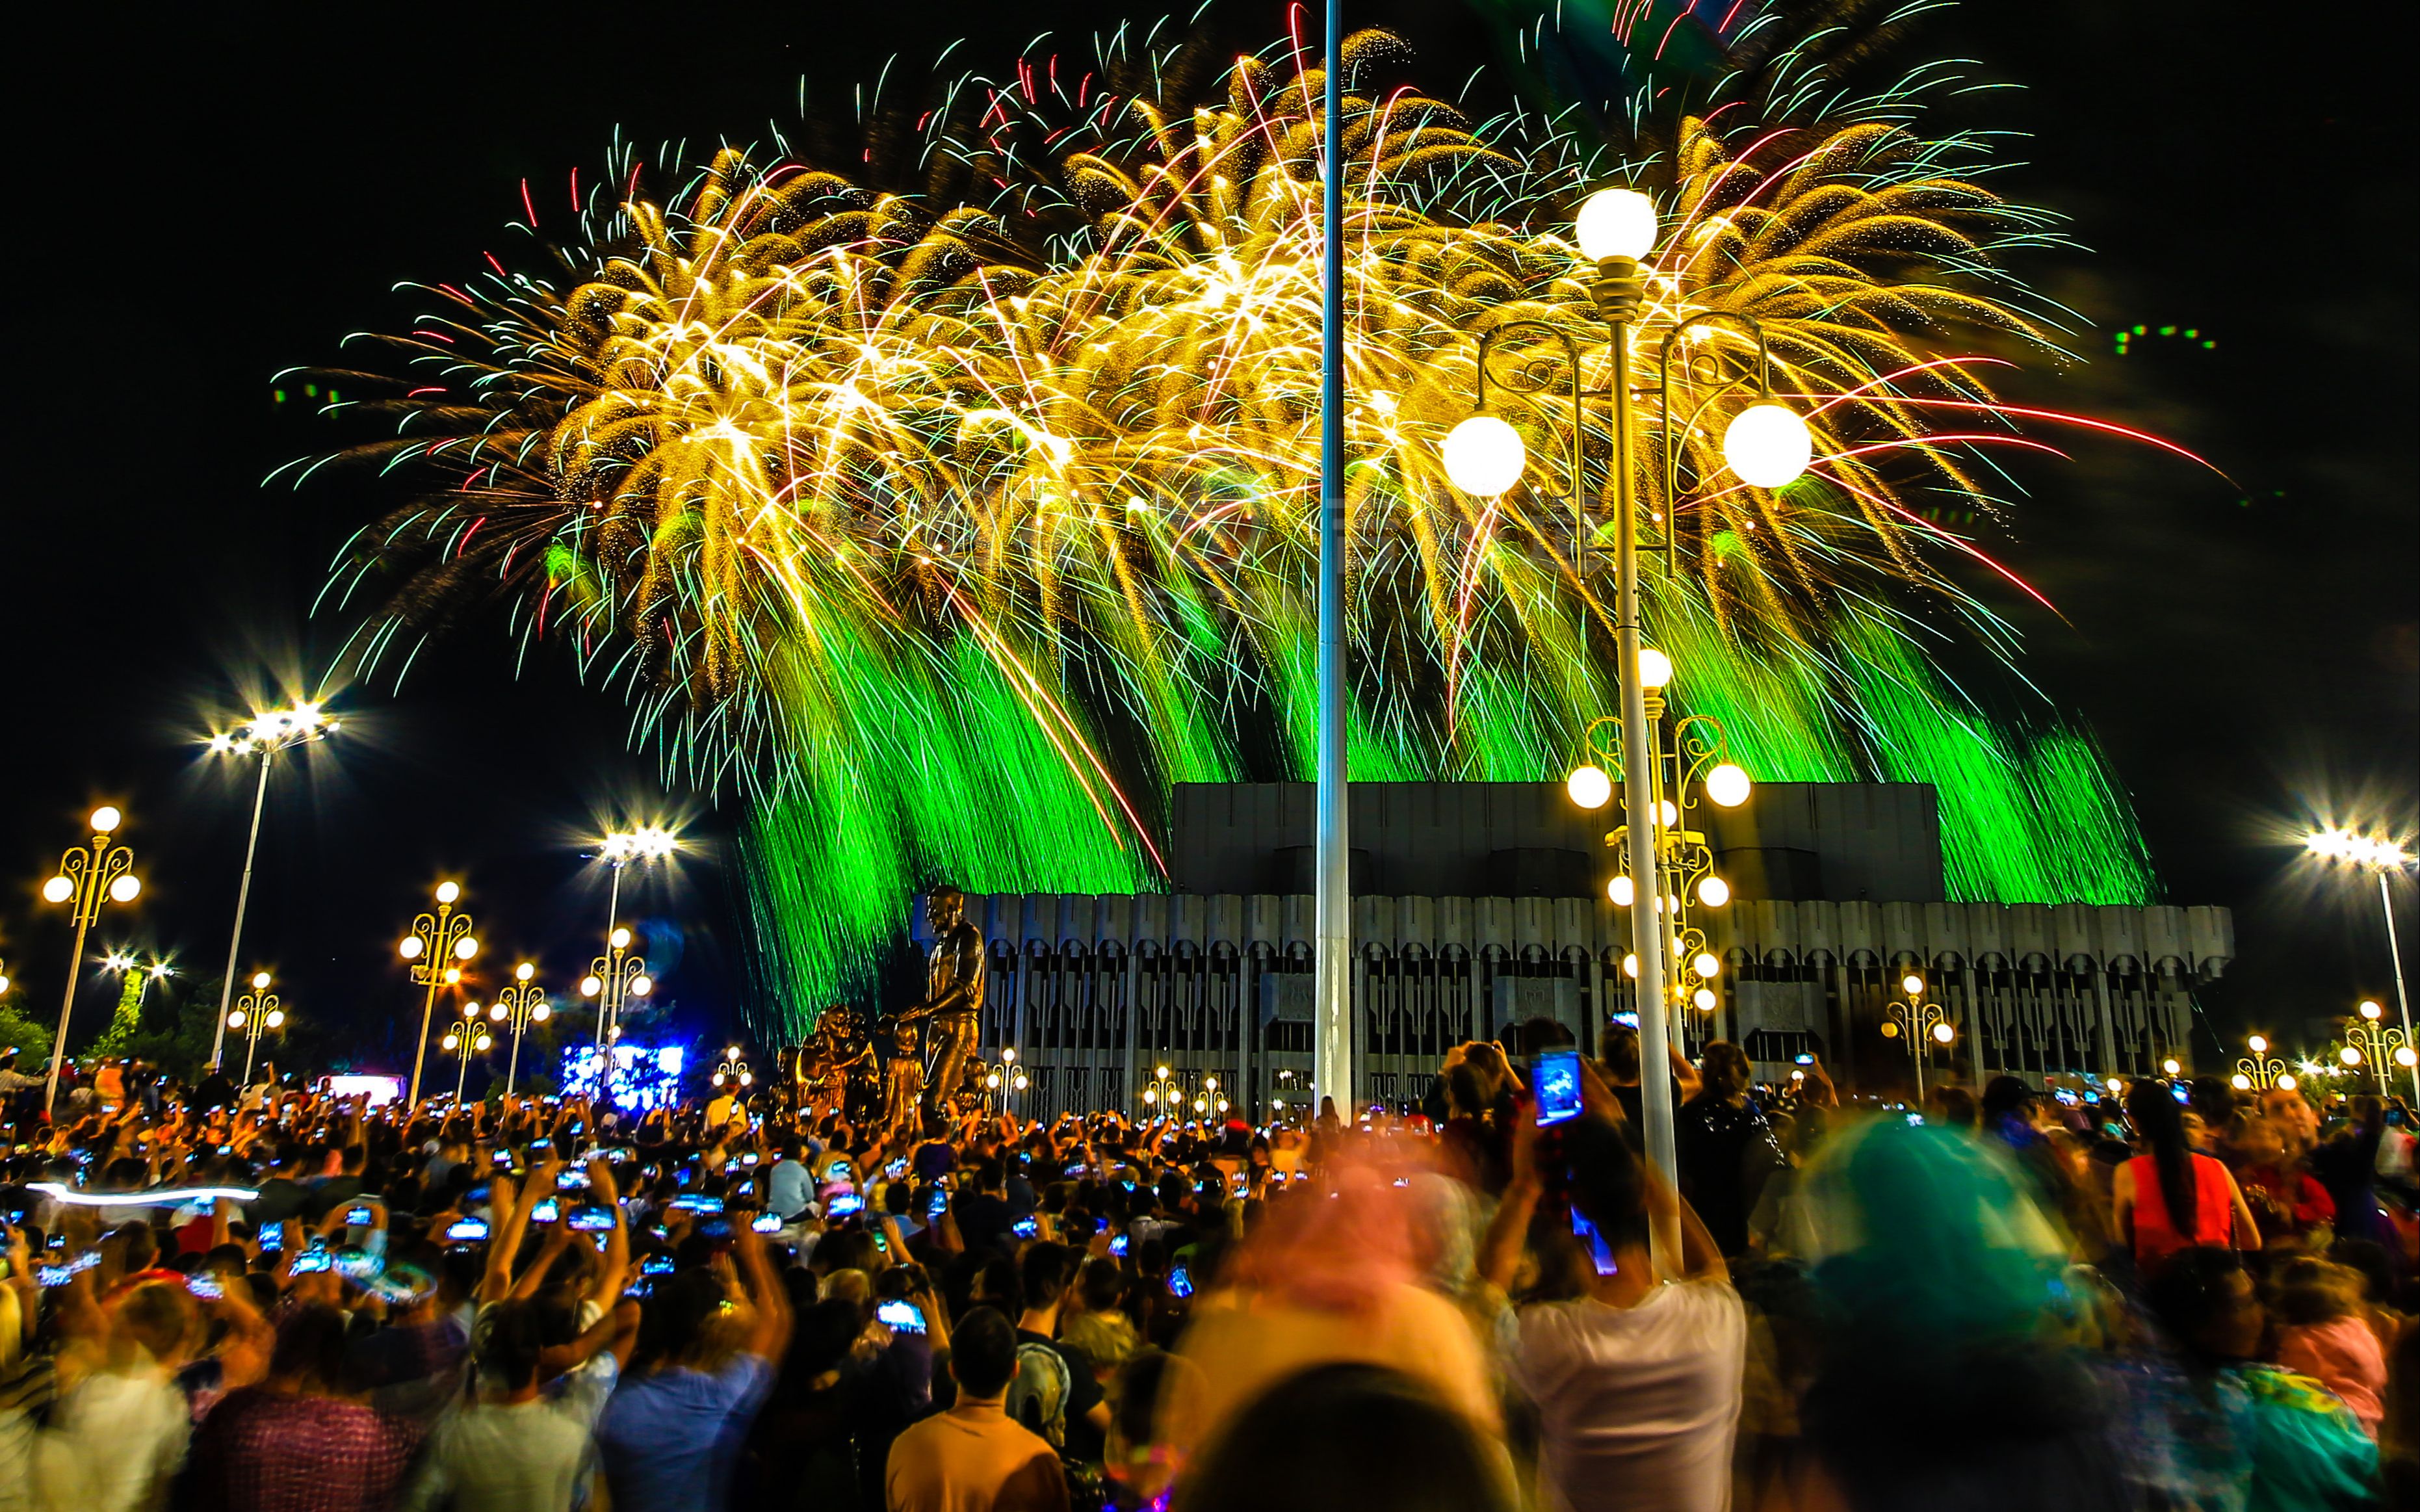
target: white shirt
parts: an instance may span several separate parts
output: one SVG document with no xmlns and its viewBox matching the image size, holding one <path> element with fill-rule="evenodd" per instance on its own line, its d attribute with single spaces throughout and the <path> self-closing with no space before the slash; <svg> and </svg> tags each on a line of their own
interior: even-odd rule
<svg viewBox="0 0 2420 1512">
<path fill-rule="evenodd" d="M 1511 1375 L 1536 1403 L 1542 1416 L 1541 1504 L 1559 1512 L 1723 1512 L 1730 1504 L 1732 1445 L 1741 1405 L 1746 1328 L 1745 1306 L 1729 1282 L 1702 1281 L 1661 1285 L 1632 1308 L 1615 1307 L 1591 1299 L 1526 1307 L 1515 1317 Z"/>
<path fill-rule="evenodd" d="M 39 1434 L 36 1446 L 35 1505 L 46 1512 L 146 1512 L 165 1506 L 169 1483 L 183 1462 L 192 1427 L 184 1396 L 172 1381 L 148 1367 L 96 1373 L 60 1399 L 53 1413 L 51 1427 Z"/>
<path fill-rule="evenodd" d="M 458 1406 L 438 1421 L 424 1450 L 420 1468 L 400 1505 L 411 1510 L 449 1504 L 458 1512 L 548 1512 L 575 1505 L 593 1464 L 593 1428 L 617 1380 L 617 1364 L 611 1351 L 601 1351 L 583 1366 L 563 1378 L 558 1394 L 518 1404 L 485 1402 Z"/>
</svg>

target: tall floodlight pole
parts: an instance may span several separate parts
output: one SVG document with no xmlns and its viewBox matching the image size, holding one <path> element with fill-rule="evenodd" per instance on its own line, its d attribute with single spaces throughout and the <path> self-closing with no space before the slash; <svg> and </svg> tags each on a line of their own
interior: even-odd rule
<svg viewBox="0 0 2420 1512">
<path fill-rule="evenodd" d="M 237 963 L 270 776 L 277 754 L 287 747 L 321 739 L 337 729 L 337 721 L 324 716 L 317 703 L 303 702 L 287 709 L 260 712 L 241 730 L 211 737 L 208 749 L 216 756 L 258 755 L 259 764 L 256 796 L 222 986 L 222 1000 L 217 1017 L 210 1068 L 216 1071 L 222 1063 L 234 988 Z"/>
<path fill-rule="evenodd" d="M 1352 930 L 1348 836 L 1342 366 L 1344 331 L 1342 214 L 1343 182 L 1341 115 L 1342 32 L 1341 0 L 1326 0 L 1323 150 L 1323 319 L 1321 414 L 1321 495 L 1318 611 L 1315 937 L 1315 1012 L 1314 1096 L 1330 1097 L 1349 1128 L 1359 1098 L 1355 1083 L 1351 988 Z"/>
<path fill-rule="evenodd" d="M 2306 835 L 2303 841 L 2309 854 L 2325 861 L 2342 862 L 2376 874 L 2406 1046 L 2420 1045 L 2413 1036 L 2410 1004 L 2394 915 L 2391 878 L 2412 865 L 2413 857 L 2397 840 L 2363 835 L 2350 829 L 2328 829 Z M 2415 1101 L 2420 1101 L 2420 1055 L 2404 1068 L 2411 1072 Z"/>
</svg>

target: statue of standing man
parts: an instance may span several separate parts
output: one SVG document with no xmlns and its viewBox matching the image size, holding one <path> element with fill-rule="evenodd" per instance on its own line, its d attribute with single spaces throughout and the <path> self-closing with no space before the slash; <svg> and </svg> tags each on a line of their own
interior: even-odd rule
<svg viewBox="0 0 2420 1512">
<path fill-rule="evenodd" d="M 978 1047 L 980 1012 L 985 997 L 987 959 L 982 931 L 965 918 L 965 896 L 954 887 L 941 886 L 928 895 L 928 909 L 934 938 L 928 959 L 928 993 L 924 1002 L 902 1017 L 902 1022 L 929 1018 L 935 1065 L 923 1086 L 923 1105 L 928 1114 L 944 1114 L 948 1097 L 957 1089 L 966 1065 Z"/>
</svg>

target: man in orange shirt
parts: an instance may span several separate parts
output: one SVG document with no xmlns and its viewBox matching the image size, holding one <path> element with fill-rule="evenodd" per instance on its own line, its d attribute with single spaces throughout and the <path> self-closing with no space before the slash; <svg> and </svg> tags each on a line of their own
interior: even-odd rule
<svg viewBox="0 0 2420 1512">
<path fill-rule="evenodd" d="M 1060 1462 L 1047 1442 L 1006 1417 L 1002 1402 L 1017 1369 L 1017 1337 L 1009 1318 L 993 1308 L 977 1306 L 953 1326 L 948 1368 L 959 1390 L 954 1408 L 912 1425 L 894 1441 L 886 1463 L 887 1512 L 1065 1512 L 1070 1504 Z"/>
</svg>

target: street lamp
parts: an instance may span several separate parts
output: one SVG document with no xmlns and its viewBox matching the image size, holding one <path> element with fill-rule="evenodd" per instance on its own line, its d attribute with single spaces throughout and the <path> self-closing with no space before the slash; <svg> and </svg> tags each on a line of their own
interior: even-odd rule
<svg viewBox="0 0 2420 1512">
<path fill-rule="evenodd" d="M 1745 803 L 1754 786 L 1745 770 L 1729 759 L 1720 723 L 1707 716 L 1692 716 L 1672 726 L 1668 746 L 1662 725 L 1664 697 L 1674 670 L 1668 658 L 1651 647 L 1640 651 L 1652 771 L 1655 881 L 1652 889 L 1665 959 L 1674 963 L 1667 991 L 1672 1004 L 1711 1015 L 1721 1002 L 1714 985 L 1723 964 L 1693 917 L 1698 909 L 1718 910 L 1733 896 L 1730 882 L 1715 873 L 1709 834 L 1692 816 L 1706 803 L 1728 809 Z M 1566 791 L 1582 808 L 1600 808 L 1610 801 L 1614 780 L 1599 763 L 1622 768 L 1620 721 L 1603 718 L 1591 724 L 1584 738 L 1590 758 L 1566 777 Z M 1625 870 L 1609 880 L 1607 896 L 1617 908 L 1633 909 L 1638 889 Z M 1606 835 L 1618 855 L 1626 850 L 1626 824 Z M 1636 952 L 1625 960 L 1625 970 L 1635 975 Z"/>
<path fill-rule="evenodd" d="M 1181 1109 L 1182 1090 L 1172 1079 L 1169 1066 L 1162 1065 L 1156 1068 L 1154 1078 L 1141 1092 L 1140 1097 L 1146 1106 L 1165 1114 L 1173 1114 Z"/>
<path fill-rule="evenodd" d="M 2297 1081 L 2282 1059 L 2270 1056 L 2271 1043 L 2265 1037 L 2256 1034 L 2248 1037 L 2247 1044 L 2252 1055 L 2239 1061 L 2230 1083 L 2238 1091 L 2267 1091 L 2273 1087 L 2291 1091 L 2297 1087 Z"/>
<path fill-rule="evenodd" d="M 2345 1032 L 2346 1044 L 2339 1056 L 2348 1068 L 2368 1064 L 2381 1097 L 2385 1096 L 2386 1067 L 2390 1064 L 2409 1069 L 2420 1062 L 2420 1052 L 2415 1052 L 2407 1029 L 2382 1024 L 2383 1007 L 2377 1000 L 2366 999 L 2358 1005 L 2357 1019 L 2350 1022 Z"/>
<path fill-rule="evenodd" d="M 1652 200 L 1634 190 L 1605 188 L 1580 206 L 1575 229 L 1581 255 L 1596 266 L 1591 290 L 1598 314 L 1606 324 L 1610 374 L 1606 390 L 1612 443 L 1605 481 L 1611 497 L 1617 589 L 1614 618 L 1624 748 L 1652 753 L 1641 642 L 1631 338 L 1644 289 L 1639 262 L 1653 250 L 1658 223 Z M 1568 369 L 1572 419 L 1568 468 L 1574 531 L 1570 566 L 1578 582 L 1588 541 L 1586 469 L 1581 420 L 1587 397 L 1577 344 L 1569 334 L 1542 320 L 1515 320 L 1494 326 L 1480 337 L 1476 366 L 1476 412 L 1446 438 L 1444 463 L 1456 488 L 1487 498 L 1503 493 L 1520 479 L 1526 460 L 1520 433 L 1488 410 L 1489 356 L 1495 341 L 1522 331 L 1561 346 Z M 1728 316 L 1756 338 L 1758 402 L 1733 420 L 1725 433 L 1725 459 L 1744 485 L 1776 488 L 1803 471 L 1812 454 L 1803 420 L 1774 401 L 1762 329 L 1746 317 Z M 1652 908 L 1632 910 L 1634 954 L 1638 964 L 1639 1033 L 1652 1061 L 1657 1046 L 1668 1045 L 1664 935 Z M 1654 761 L 1637 760 L 1624 767 L 1628 876 L 1656 878 Z M 1707 313 L 1682 322 L 1662 341 L 1660 358 L 1667 538 L 1677 517 L 1676 413 L 1671 397 L 1675 340 L 1718 318 Z M 1673 1178 L 1675 1147 L 1668 1079 L 1649 1074 L 1641 1086 L 1648 1157 L 1668 1180 Z M 1675 1221 L 1658 1211 L 1653 1238 L 1657 1253 L 1676 1266 L 1680 1241 Z M 1535 394 L 1548 385 L 1526 367 L 1503 382 L 1510 394 Z M 1691 424 L 1715 399 L 1740 385 L 1726 381 L 1692 408 Z M 1684 362 L 1684 377 L 1694 377 L 1695 362 Z"/>
<path fill-rule="evenodd" d="M 608 832 L 599 844 L 599 853 L 612 868 L 606 937 L 610 940 L 620 934 L 628 943 L 628 932 L 619 925 L 618 901 L 624 868 L 634 861 L 643 864 L 667 859 L 677 850 L 679 843 L 676 834 L 663 825 L 647 824 L 628 832 Z M 607 1004 L 600 1000 L 597 1044 L 603 1045 L 608 1037 Z M 618 1001 L 613 1006 L 618 1019 Z"/>
<path fill-rule="evenodd" d="M 324 714 L 317 703 L 304 701 L 284 709 L 262 711 L 237 730 L 213 735 L 206 744 L 210 755 L 233 757 L 257 756 L 259 761 L 256 793 L 222 989 L 222 999 L 209 1066 L 214 1071 L 221 1065 L 231 993 L 271 772 L 277 755 L 286 749 L 324 739 L 337 728 L 337 722 Z"/>
<path fill-rule="evenodd" d="M 516 967 L 514 983 L 501 990 L 489 1010 L 491 1021 L 509 1024 L 512 1036 L 505 1097 L 510 1099 L 517 1083 L 518 1056 L 522 1036 L 530 1023 L 545 1021 L 552 1011 L 542 990 L 534 982 L 535 965 L 524 961 Z"/>
<path fill-rule="evenodd" d="M 2348 865 L 2376 875 L 2397 989 L 2402 1033 L 2407 1049 L 2415 1043 L 2408 991 L 2392 908 L 2390 878 L 2412 864 L 2413 857 L 2397 843 L 2387 839 L 2364 836 L 2346 829 L 2330 829 L 2305 835 L 2304 842 L 2307 852 L 2324 861 Z M 2397 1063 L 2410 1070 L 2415 1102 L 2420 1102 L 2420 1055 L 2408 1060 L 2398 1056 Z"/>
<path fill-rule="evenodd" d="M 720 1088 L 729 1085 L 737 1090 L 743 1090 L 752 1086 L 752 1073 L 747 1062 L 741 1059 L 742 1047 L 735 1043 L 726 1046 L 723 1060 L 710 1078 L 712 1086 Z"/>
<path fill-rule="evenodd" d="M 1920 974 L 1909 971 L 1900 980 L 1904 999 L 1889 1003 L 1881 1031 L 1885 1037 L 1904 1039 L 1914 1066 L 1917 1105 L 1924 1104 L 1924 1063 L 1934 1044 L 1946 1047 L 1953 1043 L 1957 1032 L 1940 1005 L 1927 1000 L 1928 985 Z"/>
<path fill-rule="evenodd" d="M 427 1045 L 435 1000 L 442 988 L 459 983 L 462 964 L 475 957 L 479 943 L 472 933 L 472 916 L 453 911 L 461 890 L 457 882 L 446 881 L 435 889 L 436 910 L 417 916 L 410 933 L 399 943 L 398 953 L 410 965 L 411 981 L 427 989 L 407 1107 L 417 1105 Z"/>
<path fill-rule="evenodd" d="M 86 935 L 105 900 L 130 904 L 140 893 L 141 883 L 132 871 L 132 852 L 111 838 L 124 818 L 117 807 L 103 804 L 89 815 L 90 840 L 63 853 L 58 874 L 43 884 L 42 896 L 48 902 L 71 904 L 74 933 L 68 980 L 62 1002 L 45 1095 L 45 1109 L 55 1101 L 70 1010 L 83 962 Z"/>
<path fill-rule="evenodd" d="M 441 1050 L 458 1054 L 458 1082 L 454 1100 L 458 1108 L 460 1104 L 466 1082 L 468 1060 L 474 1054 L 484 1054 L 491 1047 L 492 1039 L 481 1020 L 482 1005 L 474 1001 L 462 1005 L 462 1021 L 451 1027 L 441 1041 Z"/>
<path fill-rule="evenodd" d="M 580 983 L 581 995 L 597 999 L 596 1047 L 603 1051 L 621 1036 L 619 1019 L 628 996 L 646 997 L 653 990 L 653 978 L 647 974 L 644 958 L 628 953 L 633 938 L 628 928 L 616 926 L 608 935 L 608 951 L 592 960 L 590 972 Z"/>
<path fill-rule="evenodd" d="M 985 1073 L 984 1084 L 987 1094 L 999 1094 L 1004 1110 L 1021 1113 L 1021 1103 L 1015 1095 L 1023 1093 L 1030 1084 L 1028 1074 L 1017 1063 L 1017 1051 L 1013 1047 L 1003 1047 L 1001 1052 L 1001 1067 Z"/>
<path fill-rule="evenodd" d="M 250 978 L 251 990 L 243 995 L 221 1021 L 222 1030 L 231 1028 L 244 1032 L 246 1046 L 246 1057 L 242 1084 L 249 1086 L 258 1039 L 264 1032 L 274 1031 L 281 1033 L 287 1018 L 276 994 L 267 991 L 272 979 L 270 973 L 262 970 Z"/>
</svg>

